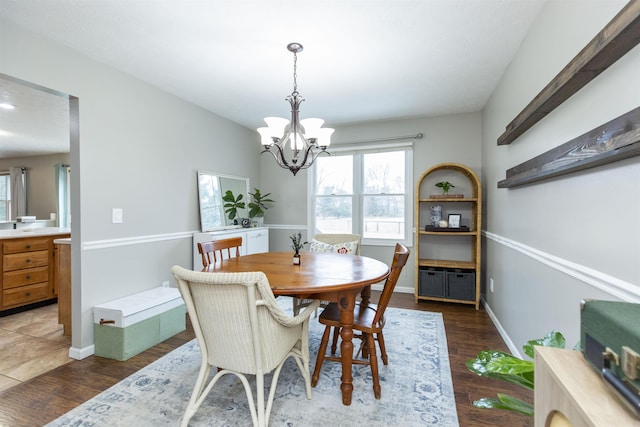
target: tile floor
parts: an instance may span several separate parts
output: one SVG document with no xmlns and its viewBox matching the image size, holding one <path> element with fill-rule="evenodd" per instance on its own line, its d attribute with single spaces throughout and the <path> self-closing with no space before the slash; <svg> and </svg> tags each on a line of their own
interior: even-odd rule
<svg viewBox="0 0 640 427">
<path fill-rule="evenodd" d="M 50 305 L 0 318 L 0 391 L 4 390 L 73 360 L 68 357 L 68 352 L 71 345 L 71 337 L 63 335 L 63 326 L 58 323 L 58 308 L 57 304 Z"/>
</svg>

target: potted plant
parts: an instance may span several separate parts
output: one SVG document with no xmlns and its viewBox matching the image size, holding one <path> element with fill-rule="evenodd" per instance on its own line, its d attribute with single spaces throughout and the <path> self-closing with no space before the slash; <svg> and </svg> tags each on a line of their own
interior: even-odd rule
<svg viewBox="0 0 640 427">
<path fill-rule="evenodd" d="M 435 186 L 442 189 L 444 195 L 448 195 L 449 191 L 451 188 L 455 188 L 455 185 L 447 181 L 442 181 L 437 183 L 436 182 Z"/>
<path fill-rule="evenodd" d="M 291 235 L 290 238 L 292 242 L 291 248 L 295 251 L 293 258 L 293 265 L 300 265 L 300 251 L 308 242 L 306 241 L 302 244 L 302 236 L 300 232 Z"/>
<path fill-rule="evenodd" d="M 534 390 L 534 361 L 520 359 L 509 354 L 495 350 L 486 350 L 478 353 L 477 357 L 466 362 L 467 368 L 472 372 L 484 377 L 493 378 L 512 383 L 517 384 L 530 390 Z M 474 407 L 490 409 L 503 409 L 518 412 L 530 416 L 534 416 L 534 405 L 506 394 L 498 393 L 497 398 L 482 398 L 473 402 Z M 559 348 L 565 348 L 565 338 L 560 332 L 552 331 L 541 339 L 531 340 L 523 345 L 523 350 L 526 355 L 533 359 L 535 345 Z"/>
<path fill-rule="evenodd" d="M 252 201 L 248 203 L 249 213 L 249 218 L 256 218 L 257 224 L 261 224 L 264 219 L 264 211 L 268 209 L 265 203 L 275 203 L 275 201 L 268 198 L 271 193 L 262 194 L 258 188 L 254 188 L 254 193 L 249 193 L 252 199 Z"/>
<path fill-rule="evenodd" d="M 239 194 L 236 198 L 231 190 L 227 190 L 222 198 L 224 202 L 225 213 L 227 213 L 229 219 L 234 221 L 234 224 L 238 225 L 238 221 L 236 218 L 238 215 L 238 209 L 245 209 L 245 202 L 241 200 L 243 199 L 243 195 Z"/>
</svg>

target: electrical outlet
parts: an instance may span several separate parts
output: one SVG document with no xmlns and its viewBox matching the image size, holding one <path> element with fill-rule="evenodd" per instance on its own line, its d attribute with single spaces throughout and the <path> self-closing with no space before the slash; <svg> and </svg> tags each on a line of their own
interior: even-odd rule
<svg viewBox="0 0 640 427">
<path fill-rule="evenodd" d="M 494 279 L 492 278 L 490 278 L 489 284 L 490 292 L 494 293 Z"/>
<path fill-rule="evenodd" d="M 162 287 L 170 287 L 170 282 L 168 281 L 163 281 L 162 283 Z"/>
</svg>

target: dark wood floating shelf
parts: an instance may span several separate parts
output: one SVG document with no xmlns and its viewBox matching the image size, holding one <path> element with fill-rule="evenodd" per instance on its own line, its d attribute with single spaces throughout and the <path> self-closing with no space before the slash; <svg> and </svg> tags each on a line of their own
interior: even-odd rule
<svg viewBox="0 0 640 427">
<path fill-rule="evenodd" d="M 551 150 L 506 171 L 506 179 L 498 182 L 498 188 L 510 188 L 602 165 L 634 156 L 640 155 L 640 107 L 635 109 Z"/>
<path fill-rule="evenodd" d="M 511 143 L 539 121 L 623 56 L 640 42 L 640 0 L 631 0 L 589 43 L 507 126 L 505 131 L 497 140 L 497 145 L 506 145 Z"/>
</svg>

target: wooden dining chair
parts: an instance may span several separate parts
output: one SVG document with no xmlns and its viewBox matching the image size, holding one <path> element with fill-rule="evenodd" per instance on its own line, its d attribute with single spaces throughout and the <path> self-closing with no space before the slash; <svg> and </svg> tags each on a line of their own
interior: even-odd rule
<svg viewBox="0 0 640 427">
<path fill-rule="evenodd" d="M 323 233 L 321 234 L 315 234 L 313 240 L 326 244 L 326 248 L 344 243 L 357 242 L 355 251 L 354 252 L 355 255 L 360 255 L 361 240 L 361 236 L 357 234 L 343 234 Z M 310 299 L 302 299 L 293 297 L 293 311 L 294 315 L 315 300 Z M 321 307 L 326 307 L 329 303 L 326 301 L 321 301 Z M 313 252 L 315 246 L 313 242 L 309 250 Z"/>
<path fill-rule="evenodd" d="M 388 361 L 383 334 L 383 328 L 385 324 L 384 314 L 402 270 L 406 263 L 410 253 L 407 247 L 399 243 L 396 245 L 390 273 L 387 279 L 377 304 L 357 302 L 354 311 L 354 322 L 353 326 L 354 336 L 362 341 L 360 347 L 352 357 L 354 364 L 370 365 L 372 374 L 374 395 L 376 399 L 380 399 L 381 393 L 378 370 L 378 363 L 375 345 L 376 340 L 378 343 L 383 364 L 387 365 Z M 319 316 L 319 322 L 326 325 L 319 348 L 312 380 L 312 387 L 317 384 L 321 368 L 324 360 L 341 362 L 341 357 L 335 356 L 340 328 L 340 311 L 337 303 L 330 303 Z M 331 350 L 331 355 L 325 355 L 332 327 L 334 331 L 334 338 Z M 361 352 L 362 358 L 357 357 Z"/>
<path fill-rule="evenodd" d="M 212 241 L 198 243 L 198 250 L 201 255 L 202 259 L 203 268 L 209 267 L 208 266 L 224 259 L 232 258 L 233 256 L 238 257 L 241 255 L 239 250 L 242 245 L 242 237 L 234 237 L 232 238 L 223 239 Z"/>
</svg>

